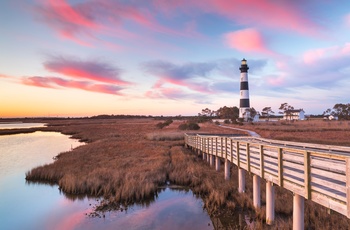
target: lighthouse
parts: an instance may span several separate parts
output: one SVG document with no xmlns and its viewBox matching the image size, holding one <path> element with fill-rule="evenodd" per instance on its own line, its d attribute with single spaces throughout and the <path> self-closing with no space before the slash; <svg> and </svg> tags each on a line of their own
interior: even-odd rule
<svg viewBox="0 0 350 230">
<path fill-rule="evenodd" d="M 243 118 L 246 122 L 247 121 L 249 116 L 250 116 L 249 112 L 250 106 L 249 96 L 248 77 L 248 70 L 249 68 L 245 59 L 244 58 L 241 62 L 240 71 L 241 71 L 240 78 L 240 99 L 239 114 L 239 118 Z"/>
</svg>

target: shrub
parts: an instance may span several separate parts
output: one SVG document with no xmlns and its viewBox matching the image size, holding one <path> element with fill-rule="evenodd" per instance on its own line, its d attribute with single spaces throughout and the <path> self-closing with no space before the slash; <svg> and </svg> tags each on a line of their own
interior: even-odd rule
<svg viewBox="0 0 350 230">
<path fill-rule="evenodd" d="M 156 127 L 160 129 L 164 128 L 166 125 L 164 123 L 160 122 L 156 124 Z"/>
<path fill-rule="evenodd" d="M 189 123 L 184 123 L 179 125 L 178 128 L 178 129 L 183 130 L 199 130 L 200 128 L 200 127 L 197 123 L 191 122 Z"/>
<path fill-rule="evenodd" d="M 184 124 L 180 124 L 178 127 L 178 129 L 183 130 L 187 130 L 188 128 L 188 124 L 186 123 L 182 123 Z"/>
<path fill-rule="evenodd" d="M 200 126 L 196 123 L 189 123 L 188 125 L 188 129 L 191 130 L 199 130 L 200 128 Z"/>
<path fill-rule="evenodd" d="M 215 121 L 216 126 L 217 125 L 220 125 L 220 122 L 219 121 Z"/>
<path fill-rule="evenodd" d="M 231 123 L 229 119 L 225 119 L 227 120 L 224 120 L 225 125 L 226 124 L 230 124 Z"/>
<path fill-rule="evenodd" d="M 169 126 L 173 121 L 172 119 L 170 119 L 166 120 L 166 121 L 162 123 L 162 122 L 157 123 L 156 126 L 157 128 L 161 129 L 165 127 L 165 126 Z"/>
</svg>

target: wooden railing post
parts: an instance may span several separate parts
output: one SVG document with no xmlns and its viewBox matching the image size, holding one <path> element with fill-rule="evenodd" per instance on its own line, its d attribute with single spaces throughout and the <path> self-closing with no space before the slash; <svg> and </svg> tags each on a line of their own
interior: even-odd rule
<svg viewBox="0 0 350 230">
<path fill-rule="evenodd" d="M 307 152 L 307 150 L 304 154 L 304 181 L 305 193 L 305 197 L 306 199 L 310 199 L 311 197 L 311 182 L 310 161 L 310 152 Z"/>
<path fill-rule="evenodd" d="M 230 154 L 230 162 L 233 162 L 233 141 L 234 140 L 230 139 L 230 149 L 231 153 Z"/>
<path fill-rule="evenodd" d="M 246 148 L 247 162 L 247 169 L 249 173 L 251 172 L 250 163 L 250 148 L 249 150 L 250 146 L 249 143 L 246 143 Z"/>
<path fill-rule="evenodd" d="M 264 158 L 263 145 L 260 145 L 260 177 L 264 179 Z"/>
<path fill-rule="evenodd" d="M 278 148 L 278 178 L 279 186 L 283 187 L 283 161 L 282 148 Z"/>
<path fill-rule="evenodd" d="M 227 159 L 227 137 L 225 137 L 225 149 L 224 147 L 225 151 L 225 155 L 224 158 Z"/>
<path fill-rule="evenodd" d="M 221 157 L 223 157 L 223 137 L 219 138 L 221 139 L 221 152 L 220 150 L 221 154 Z"/>
<path fill-rule="evenodd" d="M 346 192 L 347 208 L 347 217 L 350 218 L 350 158 L 346 158 Z"/>
<path fill-rule="evenodd" d="M 239 169 L 240 167 L 240 150 L 239 145 L 240 145 L 238 141 L 236 143 L 236 148 L 237 162 L 236 163 L 238 164 L 236 164 Z"/>
</svg>

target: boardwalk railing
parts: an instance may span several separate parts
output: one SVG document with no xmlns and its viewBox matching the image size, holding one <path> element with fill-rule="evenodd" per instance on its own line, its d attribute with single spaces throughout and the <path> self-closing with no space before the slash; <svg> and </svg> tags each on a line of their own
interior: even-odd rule
<svg viewBox="0 0 350 230">
<path fill-rule="evenodd" d="M 308 144 L 292 142 L 278 141 L 252 137 L 236 137 L 209 135 L 205 135 L 185 134 L 185 141 L 186 145 L 208 157 L 216 157 L 225 159 L 242 169 L 266 180 L 266 181 L 282 187 L 298 195 L 297 200 L 303 197 L 344 215 L 350 218 L 350 148 L 346 147 L 323 145 Z M 304 206 L 304 199 L 302 199 L 300 205 Z M 244 192 L 244 187 L 238 189 Z M 274 218 L 274 213 L 272 217 L 272 223 Z"/>
</svg>

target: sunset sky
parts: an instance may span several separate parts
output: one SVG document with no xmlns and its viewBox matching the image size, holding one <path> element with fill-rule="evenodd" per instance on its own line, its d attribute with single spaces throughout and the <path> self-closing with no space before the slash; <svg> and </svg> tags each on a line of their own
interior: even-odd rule
<svg viewBox="0 0 350 230">
<path fill-rule="evenodd" d="M 320 114 L 337 103 L 350 103 L 350 0 L 310 0 L 306 1 L 272 0 L 154 0 L 145 1 L 135 0 L 26 0 L 3 0 L 0 5 L 0 117 L 63 116 L 89 116 L 101 114 L 164 115 L 196 115 L 204 108 L 215 110 L 223 106 L 239 106 L 239 92 L 240 60 L 244 58 L 248 61 L 251 106 L 259 111 L 269 105 L 277 114 L 280 104 L 286 102 L 296 108 L 303 108 L 307 114 Z"/>
</svg>

